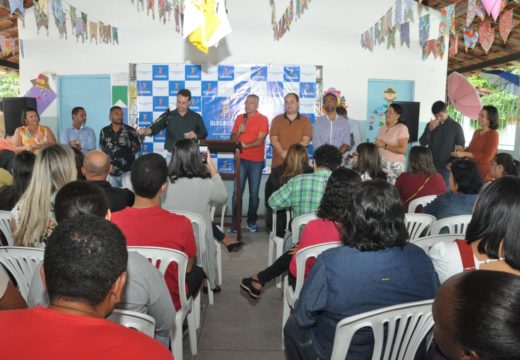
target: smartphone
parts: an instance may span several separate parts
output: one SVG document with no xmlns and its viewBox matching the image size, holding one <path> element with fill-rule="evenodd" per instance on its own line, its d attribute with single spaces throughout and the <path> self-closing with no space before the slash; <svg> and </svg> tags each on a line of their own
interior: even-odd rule
<svg viewBox="0 0 520 360">
<path fill-rule="evenodd" d="M 199 150 L 201 157 L 202 162 L 205 164 L 207 163 L 208 151 L 208 147 L 206 146 L 199 146 Z"/>
</svg>

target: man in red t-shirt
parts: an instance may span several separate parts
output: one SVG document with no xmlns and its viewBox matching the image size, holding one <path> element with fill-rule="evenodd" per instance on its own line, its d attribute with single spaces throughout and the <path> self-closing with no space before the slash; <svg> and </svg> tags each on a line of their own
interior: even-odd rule
<svg viewBox="0 0 520 360">
<path fill-rule="evenodd" d="M 41 275 L 50 299 L 50 306 L 46 308 L 40 306 L 25 310 L 0 311 L 0 323 L 3 330 L 0 339 L 1 359 L 17 359 L 21 360 L 38 358 L 45 359 L 172 359 L 171 351 L 152 338 L 105 319 L 120 300 L 125 286 L 128 254 L 124 237 L 118 228 L 106 220 L 92 215 L 84 215 L 62 221 L 54 230 L 47 243 Z"/>
<path fill-rule="evenodd" d="M 268 118 L 258 112 L 259 102 L 259 96 L 252 94 L 247 96 L 245 103 L 245 114 L 239 115 L 235 121 L 231 136 L 231 140 L 241 142 L 242 150 L 240 157 L 240 178 L 241 194 L 245 189 L 246 181 L 249 181 L 249 206 L 247 218 L 247 223 L 248 229 L 252 232 L 257 232 L 259 229 L 256 223 L 257 219 L 257 211 L 259 204 L 259 190 L 265 155 L 265 139 L 269 131 Z M 232 202 L 232 213 L 233 217 L 232 224 L 236 224 L 236 195 L 234 191 Z M 232 225 L 231 230 L 233 232 L 237 230 Z"/>
<path fill-rule="evenodd" d="M 184 252 L 189 258 L 187 267 L 186 280 L 188 297 L 197 293 L 205 277 L 204 271 L 199 267 L 195 265 L 197 252 L 192 226 L 190 220 L 183 216 L 174 214 L 160 207 L 161 194 L 167 189 L 167 165 L 165 159 L 157 154 L 147 154 L 134 161 L 131 171 L 131 180 L 135 194 L 135 201 L 133 207 L 128 207 L 123 210 L 112 214 L 111 221 L 117 225 L 125 235 L 128 246 L 152 246 L 169 248 Z M 176 309 L 180 309 L 176 264 L 172 263 L 167 270 L 165 279 Z"/>
</svg>

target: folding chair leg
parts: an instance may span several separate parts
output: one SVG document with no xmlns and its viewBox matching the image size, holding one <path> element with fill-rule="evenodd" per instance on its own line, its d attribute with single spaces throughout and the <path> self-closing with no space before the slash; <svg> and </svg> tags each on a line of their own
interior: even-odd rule
<svg viewBox="0 0 520 360">
<path fill-rule="evenodd" d="M 193 300 L 192 311 L 194 314 L 195 319 L 196 329 L 199 329 L 200 327 L 201 311 L 201 297 L 200 290 L 199 292 L 195 298 Z"/>
<path fill-rule="evenodd" d="M 282 256 L 283 250 L 283 241 L 282 239 L 281 243 L 276 243 L 276 256 L 275 260 Z M 282 288 L 283 277 L 278 277 L 276 281 L 276 287 L 278 288 Z"/>
<path fill-rule="evenodd" d="M 217 285 L 222 285 L 223 278 L 222 273 L 222 252 L 221 254 L 222 247 L 221 243 L 217 243 L 219 244 L 216 244 L 217 254 L 216 253 L 217 259 Z"/>
<path fill-rule="evenodd" d="M 284 345 L 284 335 L 283 330 L 286 323 L 290 314 L 290 311 L 291 309 L 286 298 L 285 292 L 284 291 L 283 301 L 283 305 L 282 324 L 282 350 L 285 350 Z"/>
<path fill-rule="evenodd" d="M 212 290 L 210 285 L 208 281 L 208 288 L 207 286 L 208 291 L 208 295 L 209 305 L 214 305 L 214 294 L 213 290 Z"/>
<path fill-rule="evenodd" d="M 269 236 L 268 254 L 268 262 L 267 266 L 271 266 L 274 261 L 274 240 Z"/>
</svg>

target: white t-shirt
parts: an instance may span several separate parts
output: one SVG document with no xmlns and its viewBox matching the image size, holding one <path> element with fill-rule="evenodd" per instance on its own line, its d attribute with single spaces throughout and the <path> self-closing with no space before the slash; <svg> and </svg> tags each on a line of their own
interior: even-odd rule
<svg viewBox="0 0 520 360">
<path fill-rule="evenodd" d="M 445 282 L 450 277 L 463 271 L 463 265 L 457 243 L 453 241 L 451 242 L 443 242 L 436 244 L 430 248 L 429 255 L 432 260 L 435 270 L 437 273 L 441 284 Z"/>
</svg>

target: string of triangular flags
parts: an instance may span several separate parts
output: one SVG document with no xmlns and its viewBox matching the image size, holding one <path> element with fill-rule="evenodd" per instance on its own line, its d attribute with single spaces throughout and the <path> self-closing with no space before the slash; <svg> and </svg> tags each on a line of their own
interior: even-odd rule
<svg viewBox="0 0 520 360">
<path fill-rule="evenodd" d="M 176 32 L 181 33 L 182 27 L 182 16 L 184 12 L 184 0 L 130 0 L 132 4 L 136 5 L 137 10 L 140 12 L 146 11 L 146 16 L 151 16 L 155 21 L 156 17 L 156 8 L 158 11 L 158 20 L 164 24 L 172 20 L 172 12 L 175 23 L 175 28 Z"/>
<path fill-rule="evenodd" d="M 505 44 L 514 25 L 513 20 L 513 9 L 503 12 L 504 7 L 508 4 L 507 0 L 468 0 L 468 9 L 463 33 L 465 49 L 475 48 L 478 42 L 487 54 L 494 42 L 496 25 L 493 28 L 491 20 L 485 20 L 485 12 L 498 23 L 498 30 Z M 396 48 L 396 32 L 400 31 L 400 45 L 410 46 L 410 22 L 414 22 L 414 0 L 397 0 L 393 6 L 380 19 L 377 23 L 361 35 L 361 47 L 373 52 L 374 47 L 384 43 L 386 37 L 386 49 Z M 455 3 L 441 9 L 438 36 L 430 39 L 430 14 L 421 15 L 423 11 L 429 9 L 421 4 L 422 0 L 418 0 L 417 11 L 419 19 L 419 40 L 422 50 L 422 57 L 425 61 L 431 54 L 436 58 L 442 58 L 445 53 L 445 37 L 450 37 L 450 47 L 449 52 L 450 56 L 455 56 L 458 51 L 458 44 L 459 36 L 456 29 L 455 14 Z M 477 30 L 471 26 L 476 15 L 482 20 Z M 395 17 L 393 15 L 395 8 Z"/>
<path fill-rule="evenodd" d="M 72 32 L 78 42 L 81 38 L 82 43 L 90 39 L 90 42 L 110 44 L 119 44 L 119 33 L 118 28 L 100 21 L 62 0 L 34 0 L 34 12 L 38 34 L 43 27 L 49 35 L 49 20 L 51 13 L 54 19 L 54 23 L 58 30 L 60 38 L 68 39 L 67 28 L 67 20 L 70 21 Z M 7 2 L 8 8 L 12 14 L 16 15 L 24 21 L 25 11 L 23 7 L 23 0 L 0 0 L 0 6 Z"/>
<path fill-rule="evenodd" d="M 271 10 L 271 21 L 273 29 L 274 35 L 274 39 L 277 41 L 281 39 L 290 29 L 292 22 L 298 20 L 308 8 L 310 0 L 291 0 L 280 19 L 277 18 L 275 0 L 270 0 Z"/>
<path fill-rule="evenodd" d="M 2 35 L 0 35 L 0 53 L 5 56 L 11 55 L 13 56 L 17 54 L 18 52 L 19 46 L 15 38 L 6 37 Z"/>
</svg>

